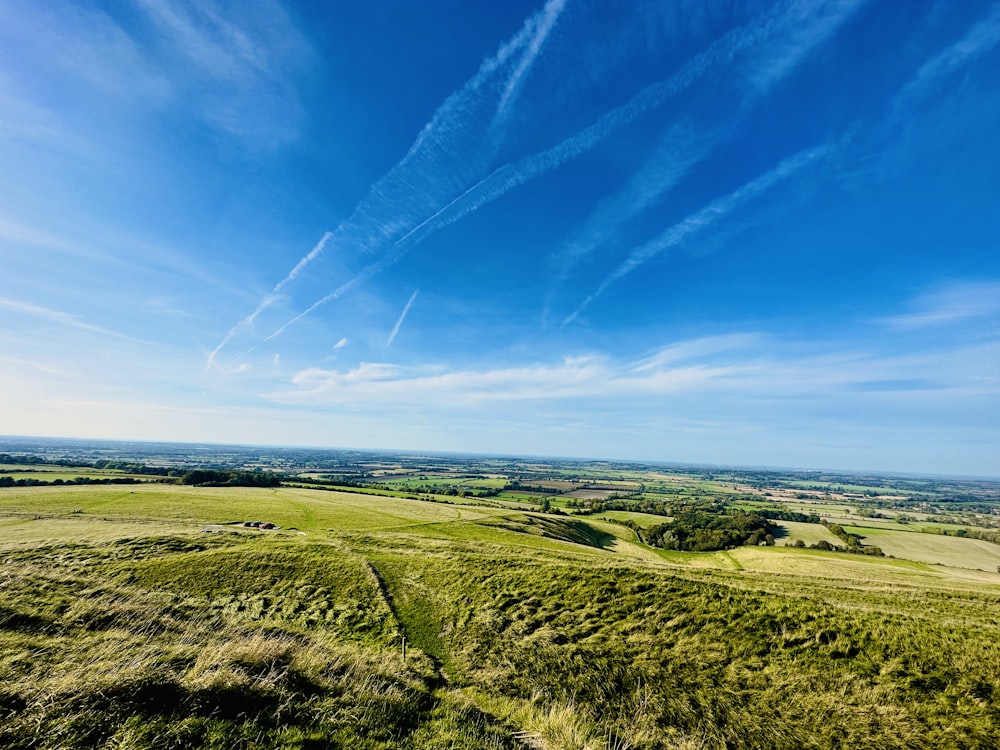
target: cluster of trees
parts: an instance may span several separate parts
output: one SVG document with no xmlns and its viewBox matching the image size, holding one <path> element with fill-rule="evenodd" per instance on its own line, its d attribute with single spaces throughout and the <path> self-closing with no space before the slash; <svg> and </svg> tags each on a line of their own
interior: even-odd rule
<svg viewBox="0 0 1000 750">
<path fill-rule="evenodd" d="M 77 477 L 70 479 L 43 480 L 32 478 L 15 479 L 9 475 L 0 475 L 0 487 L 48 486 L 106 484 L 137 484 L 141 481 L 133 477 Z"/>
<path fill-rule="evenodd" d="M 873 546 L 861 546 L 861 535 L 849 533 L 840 524 L 828 523 L 826 525 L 830 532 L 842 540 L 846 544 L 845 551 L 856 554 L 862 554 L 874 556 L 885 556 L 883 551 L 879 547 Z"/>
<path fill-rule="evenodd" d="M 669 502 L 653 499 L 645 496 L 637 497 L 617 496 L 613 495 L 603 500 L 581 501 L 572 498 L 567 503 L 567 507 L 578 508 L 575 513 L 579 515 L 585 515 L 604 512 L 610 510 L 620 510 L 647 513 L 647 514 L 668 516 L 672 515 L 675 506 Z"/>
<path fill-rule="evenodd" d="M 847 532 L 841 525 L 823 522 L 831 532 L 845 543 L 845 547 L 837 547 L 824 539 L 807 546 L 811 549 L 816 549 L 826 551 L 840 551 L 855 554 L 884 557 L 885 555 L 881 548 L 874 546 L 861 546 L 861 536 Z M 800 539 L 790 546 L 804 549 L 807 545 Z"/>
<path fill-rule="evenodd" d="M 816 513 L 806 514 L 790 510 L 775 508 L 765 508 L 757 512 L 768 519 L 819 524 L 822 518 Z"/>
<path fill-rule="evenodd" d="M 506 483 L 505 489 L 517 490 L 527 492 L 535 492 L 541 495 L 552 494 L 556 494 L 552 487 L 548 487 L 544 486 L 527 484 L 519 480 L 515 479 Z"/>
<path fill-rule="evenodd" d="M 207 486 L 276 487 L 281 485 L 281 477 L 276 473 L 264 471 L 249 471 L 227 470 L 196 469 L 186 472 L 181 478 L 180 483 L 184 485 Z"/>
<path fill-rule="evenodd" d="M 647 544 L 661 548 L 688 551 L 712 551 L 746 545 L 774 545 L 770 522 L 761 515 L 740 510 L 731 510 L 725 513 L 711 512 L 702 509 L 692 508 L 677 513 L 671 522 L 654 526 L 640 532 L 640 537 Z"/>
<path fill-rule="evenodd" d="M 1000 531 L 986 529 L 972 528 L 945 529 L 939 527 L 926 529 L 926 531 L 940 535 L 944 535 L 977 539 L 987 541 L 996 544 L 1000 544 Z"/>
<path fill-rule="evenodd" d="M 473 489 L 452 487 L 443 490 L 432 488 L 408 488 L 417 493 L 430 493 L 441 494 L 449 496 L 472 497 L 480 498 L 495 497 L 503 491 L 499 488 L 481 488 Z"/>
<path fill-rule="evenodd" d="M 539 508 L 541 512 L 557 515 L 566 515 L 566 513 L 557 506 L 553 505 L 550 498 L 546 496 L 541 498 L 539 501 Z"/>
<path fill-rule="evenodd" d="M 821 540 L 811 545 L 806 545 L 803 540 L 799 539 L 789 546 L 800 548 L 806 548 L 827 551 L 847 552 L 853 554 L 859 554 L 873 556 L 885 556 L 884 552 L 878 546 L 861 546 L 859 543 L 845 547 L 838 547 L 825 540 Z"/>
<path fill-rule="evenodd" d="M 171 477 L 180 477 L 183 473 L 183 469 L 171 468 L 160 466 L 149 466 L 140 462 L 134 462 L 118 460 L 100 460 L 88 465 L 96 469 L 101 469 L 118 471 L 128 474 L 138 474 L 154 476 Z"/>
</svg>

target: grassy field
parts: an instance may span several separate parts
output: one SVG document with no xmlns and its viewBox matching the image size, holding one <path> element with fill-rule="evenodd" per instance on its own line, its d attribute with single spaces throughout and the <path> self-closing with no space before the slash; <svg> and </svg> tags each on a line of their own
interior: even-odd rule
<svg viewBox="0 0 1000 750">
<path fill-rule="evenodd" d="M 844 526 L 846 531 L 864 536 L 863 543 L 878 546 L 888 555 L 932 564 L 963 568 L 970 568 L 993 572 L 997 571 L 1000 564 L 1000 545 L 974 539 L 864 526 Z"/>
<path fill-rule="evenodd" d="M 633 521 L 641 527 L 646 528 L 660 524 L 669 522 L 671 520 L 669 517 L 638 512 L 628 511 L 616 511 L 612 510 L 603 512 L 592 517 L 596 519 L 608 519 L 620 521 Z"/>
<path fill-rule="evenodd" d="M 800 540 L 808 546 L 824 541 L 838 547 L 844 546 L 844 542 L 834 535 L 824 525 L 789 521 L 780 521 L 776 522 L 780 532 L 774 536 L 777 544 L 792 544 Z"/>
<path fill-rule="evenodd" d="M 970 540 L 883 529 L 867 541 L 883 546 L 928 541 L 946 546 L 903 549 L 912 559 L 886 559 L 782 547 L 783 539 L 818 540 L 825 527 L 787 522 L 778 545 L 699 554 L 656 550 L 639 545 L 632 530 L 599 519 L 545 515 L 498 507 L 450 504 L 293 488 L 255 489 L 145 485 L 12 488 L 0 489 L 0 746 L 7 748 L 421 748 L 625 750 L 629 748 L 996 748 L 1000 733 L 1000 575 L 968 563 L 1000 547 L 954 546 Z M 226 523 L 247 520 L 270 520 L 284 528 L 268 533 Z"/>
</svg>

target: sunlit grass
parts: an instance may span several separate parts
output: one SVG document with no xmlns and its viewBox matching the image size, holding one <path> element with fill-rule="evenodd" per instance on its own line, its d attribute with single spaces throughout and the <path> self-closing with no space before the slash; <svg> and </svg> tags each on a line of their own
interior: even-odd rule
<svg viewBox="0 0 1000 750">
<path fill-rule="evenodd" d="M 841 748 L 994 747 L 1000 728 L 1000 575 L 908 561 L 779 547 L 749 547 L 703 554 L 644 548 L 629 528 L 599 520 L 299 489 L 186 488 L 162 486 L 15 489 L 0 494 L 3 569 L 0 632 L 0 746 L 13 748 L 310 747 L 407 748 Z M 299 527 L 274 533 L 211 525 L 245 517 Z"/>
</svg>

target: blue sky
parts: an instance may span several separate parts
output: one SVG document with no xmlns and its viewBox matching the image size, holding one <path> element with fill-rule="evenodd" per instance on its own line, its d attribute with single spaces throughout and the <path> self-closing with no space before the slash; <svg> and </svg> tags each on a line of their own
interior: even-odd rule
<svg viewBox="0 0 1000 750">
<path fill-rule="evenodd" d="M 4 0 L 0 15 L 0 433 L 8 434 L 502 453 L 1000 476 L 1000 3 L 872 0 L 596 3 L 591 0 L 479 3 L 449 1 L 305 3 L 144 0 L 103 2 Z"/>
</svg>

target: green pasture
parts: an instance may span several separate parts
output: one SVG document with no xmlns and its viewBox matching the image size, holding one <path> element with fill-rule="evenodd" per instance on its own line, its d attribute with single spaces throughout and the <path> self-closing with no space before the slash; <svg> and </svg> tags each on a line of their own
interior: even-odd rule
<svg viewBox="0 0 1000 750">
<path fill-rule="evenodd" d="M 482 478 L 464 478 L 455 481 L 462 486 L 481 489 L 498 489 L 502 488 L 506 485 L 508 480 L 501 478 L 484 477 Z"/>
<path fill-rule="evenodd" d="M 844 547 L 844 542 L 829 531 L 825 525 L 808 523 L 788 521 L 772 521 L 774 525 L 778 527 L 779 532 L 774 535 L 776 545 L 792 544 L 800 540 L 808 546 L 815 544 L 821 541 L 825 541 L 837 547 Z"/>
<path fill-rule="evenodd" d="M 805 501 L 797 499 L 788 499 L 775 496 L 766 498 L 772 503 L 792 511 L 807 514 L 817 514 L 824 518 L 833 519 L 843 518 L 847 515 L 857 515 L 858 505 L 849 501 L 827 503 Z M 849 508 L 849 513 L 844 511 Z"/>
<path fill-rule="evenodd" d="M 937 565 L 997 572 L 1000 565 L 1000 545 L 976 539 L 872 527 L 867 526 L 844 526 L 846 531 L 863 536 L 862 544 L 879 546 L 886 555 Z"/>
</svg>

